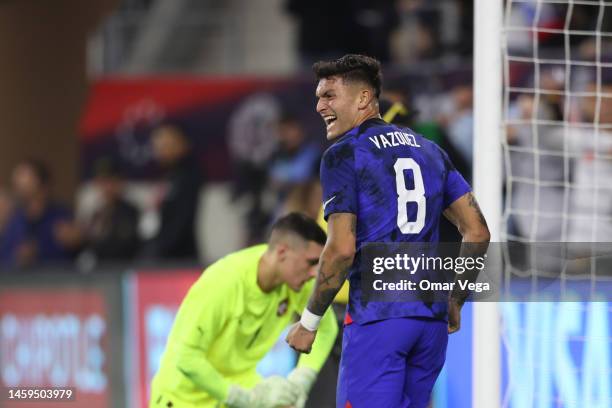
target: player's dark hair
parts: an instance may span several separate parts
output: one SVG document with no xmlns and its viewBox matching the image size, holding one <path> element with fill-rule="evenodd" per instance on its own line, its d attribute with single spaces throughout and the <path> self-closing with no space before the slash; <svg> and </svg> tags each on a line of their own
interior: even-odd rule
<svg viewBox="0 0 612 408">
<path fill-rule="evenodd" d="M 303 214 L 295 212 L 293 212 L 278 219 L 271 227 L 271 233 L 276 232 L 283 232 L 294 233 L 306 241 L 313 241 L 321 245 L 325 245 L 327 237 L 325 233 L 315 220 Z"/>
<path fill-rule="evenodd" d="M 366 83 L 374 89 L 376 98 L 380 97 L 382 86 L 382 75 L 380 62 L 374 58 L 363 55 L 355 54 L 348 54 L 338 59 L 329 61 L 322 61 L 316 62 L 313 66 L 313 70 L 316 76 L 317 80 L 334 76 L 340 76 L 345 82 L 358 81 Z"/>
</svg>

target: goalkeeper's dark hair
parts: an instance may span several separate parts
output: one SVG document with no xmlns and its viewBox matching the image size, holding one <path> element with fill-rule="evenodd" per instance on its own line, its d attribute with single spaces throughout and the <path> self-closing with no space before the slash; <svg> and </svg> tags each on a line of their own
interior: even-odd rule
<svg viewBox="0 0 612 408">
<path fill-rule="evenodd" d="M 292 233 L 298 236 L 307 242 L 309 241 L 313 241 L 321 245 L 325 245 L 327 239 L 326 234 L 316 221 L 302 213 L 293 212 L 282 217 L 275 221 L 271 228 L 270 237 L 274 232 L 285 233 Z"/>
<path fill-rule="evenodd" d="M 379 61 L 371 57 L 358 54 L 348 54 L 338 59 L 329 61 L 322 61 L 316 62 L 313 66 L 313 70 L 316 76 L 317 80 L 334 76 L 339 76 L 346 82 L 357 81 L 363 82 L 372 87 L 377 99 L 380 97 L 382 86 L 382 78 L 381 65 Z"/>
</svg>

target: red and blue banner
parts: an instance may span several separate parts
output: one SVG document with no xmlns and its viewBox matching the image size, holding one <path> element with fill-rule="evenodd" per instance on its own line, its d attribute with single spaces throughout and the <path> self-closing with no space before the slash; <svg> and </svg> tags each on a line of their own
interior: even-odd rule
<svg viewBox="0 0 612 408">
<path fill-rule="evenodd" d="M 324 140 L 323 125 L 315 110 L 314 83 L 311 79 L 217 78 L 160 77 L 156 78 L 112 78 L 100 80 L 94 83 L 79 129 L 79 133 L 83 178 L 91 177 L 93 164 L 100 157 L 114 157 L 121 164 L 126 175 L 131 178 L 148 178 L 156 175 L 156 168 L 152 161 L 149 139 L 152 130 L 160 124 L 169 122 L 182 128 L 190 140 L 206 180 L 227 180 L 231 174 L 231 156 L 245 152 L 257 154 L 257 150 L 274 139 L 275 122 L 282 113 L 289 112 L 302 121 L 309 135 Z"/>
</svg>

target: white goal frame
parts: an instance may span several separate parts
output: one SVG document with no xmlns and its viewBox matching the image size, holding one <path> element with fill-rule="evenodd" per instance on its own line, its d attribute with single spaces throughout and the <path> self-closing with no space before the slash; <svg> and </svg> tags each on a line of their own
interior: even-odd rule
<svg viewBox="0 0 612 408">
<path fill-rule="evenodd" d="M 503 0 L 475 0 L 474 9 L 474 56 L 473 69 L 474 105 L 473 182 L 475 194 L 486 218 L 491 232 L 491 242 L 499 242 L 502 216 L 502 138 L 505 133 L 502 124 L 502 52 Z M 481 302 L 473 304 L 472 381 L 472 407 L 477 408 L 497 408 L 501 406 L 501 352 L 500 319 L 497 303 Z"/>
</svg>

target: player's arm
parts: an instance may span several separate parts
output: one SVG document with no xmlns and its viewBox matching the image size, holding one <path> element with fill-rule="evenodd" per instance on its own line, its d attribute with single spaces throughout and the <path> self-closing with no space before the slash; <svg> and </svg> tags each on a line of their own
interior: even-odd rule
<svg viewBox="0 0 612 408">
<path fill-rule="evenodd" d="M 490 238 L 490 233 L 485 219 L 473 193 L 469 191 L 451 204 L 444 212 L 445 217 L 457 227 L 463 239 L 463 242 L 477 243 L 482 242 L 488 242 Z"/>
<path fill-rule="evenodd" d="M 178 354 L 177 369 L 197 386 L 197 388 L 207 393 L 217 400 L 222 401 L 226 401 L 228 397 L 231 385 L 212 365 L 205 356 L 205 350 L 194 346 L 187 345 L 183 345 L 180 349 Z"/>
<path fill-rule="evenodd" d="M 192 381 L 195 386 L 220 401 L 225 401 L 228 396 L 231 384 L 216 369 L 207 358 L 208 349 L 230 317 L 229 309 L 224 305 L 222 293 L 227 297 L 228 304 L 232 304 L 231 286 L 220 282 L 214 278 L 206 282 L 198 282 L 189 292 L 182 304 L 176 317 L 172 331 L 172 346 L 176 356 L 175 362 L 177 370 Z"/>
<path fill-rule="evenodd" d="M 463 238 L 459 257 L 467 257 L 474 258 L 483 256 L 487 250 L 490 237 L 490 233 L 485 219 L 473 193 L 468 192 L 452 203 L 444 212 L 445 217 L 457 227 Z M 460 285 L 454 285 L 454 289 L 451 294 L 449 301 L 449 332 L 452 333 L 459 330 L 460 326 L 460 311 L 465 301 L 470 294 L 468 290 L 461 290 Z M 475 282 L 480 271 L 477 268 L 461 275 L 457 275 L 456 279 L 466 280 L 470 282 Z"/>
<path fill-rule="evenodd" d="M 231 408 L 247 408 L 256 406 L 291 405 L 298 397 L 298 393 L 286 379 L 276 376 L 267 378 L 248 391 L 225 378 L 211 363 L 207 357 L 212 342 L 218 337 L 226 323 L 231 319 L 238 288 L 226 279 L 211 279 L 189 293 L 177 315 L 173 328 L 174 333 L 176 358 L 176 369 L 189 379 L 199 389 Z"/>
<path fill-rule="evenodd" d="M 214 398 L 222 402 L 229 408 L 243 408 L 277 406 L 291 406 L 299 399 L 299 392 L 288 379 L 277 376 L 269 377 L 259 383 L 252 389 L 248 390 L 237 384 L 233 384 L 221 375 L 204 356 L 203 351 L 192 347 L 184 347 L 180 355 L 177 367 L 182 374 L 186 376 L 195 384 Z"/>
<path fill-rule="evenodd" d="M 351 213 L 336 213 L 330 215 L 328 221 L 328 239 L 320 257 L 319 266 L 315 287 L 307 306 L 309 311 L 319 316 L 323 315 L 330 305 L 346 279 L 349 268 L 353 262 L 356 248 L 356 215 Z"/>
<path fill-rule="evenodd" d="M 328 236 L 326 244 L 321 254 L 317 276 L 314 290 L 303 313 L 300 321 L 290 330 L 287 341 L 291 347 L 300 352 L 309 353 L 313 344 L 320 321 L 344 282 L 355 255 L 356 241 L 356 215 L 352 213 L 332 213 L 328 219 Z"/>
</svg>

